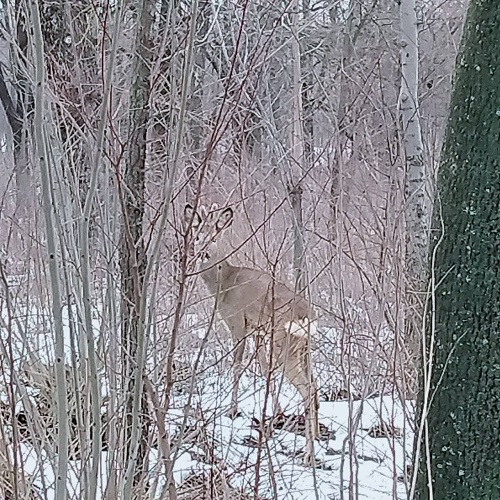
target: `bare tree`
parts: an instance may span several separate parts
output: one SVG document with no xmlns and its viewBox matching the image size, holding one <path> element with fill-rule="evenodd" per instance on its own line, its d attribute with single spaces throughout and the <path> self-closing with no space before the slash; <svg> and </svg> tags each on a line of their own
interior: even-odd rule
<svg viewBox="0 0 500 500">
<path fill-rule="evenodd" d="M 330 206 L 331 218 L 329 236 L 332 241 L 336 239 L 336 225 L 338 217 L 340 191 L 341 187 L 341 176 L 345 175 L 346 160 L 353 155 L 353 109 L 354 102 L 352 81 L 357 63 L 354 58 L 354 52 L 356 41 L 361 30 L 361 6 L 358 0 L 350 0 L 345 14 L 340 13 L 334 16 L 334 9 L 331 10 L 330 15 L 332 19 L 332 29 L 336 24 L 342 26 L 342 44 L 339 69 L 340 73 L 338 80 L 338 101 L 336 117 L 336 127 L 339 132 L 335 142 L 337 147 L 334 152 L 334 160 L 331 167 L 330 196 Z M 338 16 L 342 19 L 334 19 Z"/>
<path fill-rule="evenodd" d="M 52 185 L 50 170 L 51 166 L 46 147 L 46 130 L 44 122 L 44 116 L 46 111 L 45 102 L 45 72 L 44 47 L 38 2 L 35 0 L 31 5 L 31 17 L 33 25 L 35 60 L 35 111 L 34 122 L 36 154 L 41 174 L 43 197 L 43 204 L 52 297 L 52 316 L 54 321 L 55 339 L 55 361 L 57 408 L 57 422 L 58 434 L 57 438 L 58 454 L 56 489 L 56 500 L 65 500 L 67 496 L 68 450 L 67 392 L 66 385 L 64 336 L 60 284 L 60 254 L 54 229 L 54 190 Z"/>
<path fill-rule="evenodd" d="M 408 346 L 415 356 L 418 352 L 419 343 L 418 338 L 421 324 L 427 269 L 430 228 L 431 200 L 432 196 L 431 175 L 424 158 L 422 131 L 420 123 L 420 111 L 418 91 L 419 73 L 418 29 L 415 0 L 403 0 L 400 5 L 401 25 L 401 87 L 399 99 L 399 109 L 401 116 L 403 150 L 405 167 L 406 261 L 405 265 L 407 282 L 408 313 L 406 319 L 410 327 L 406 331 Z"/>
<path fill-rule="evenodd" d="M 150 0 L 143 0 L 137 4 L 135 39 L 133 46 L 132 81 L 129 105 L 129 114 L 126 162 L 124 172 L 118 180 L 122 205 L 122 228 L 120 250 L 120 259 L 122 296 L 121 307 L 122 314 L 121 321 L 125 390 L 127 394 L 125 406 L 125 426 L 123 434 L 123 441 L 125 446 L 126 468 L 124 498 L 131 498 L 133 486 L 138 487 L 140 482 L 145 480 L 144 474 L 147 469 L 147 447 L 149 432 L 149 423 L 146 398 L 143 389 L 143 366 L 140 361 L 145 340 L 143 319 L 140 314 L 141 294 L 144 288 L 144 280 L 147 262 L 143 229 L 146 197 L 145 184 L 147 165 L 147 137 L 150 117 L 149 106 L 151 87 L 151 70 L 154 56 L 152 38 L 154 3 Z"/>
<path fill-rule="evenodd" d="M 297 290 L 304 290 L 306 284 L 303 209 L 302 205 L 303 195 L 303 177 L 308 167 L 305 152 L 303 122 L 303 92 L 300 39 L 300 5 L 298 0 L 293 0 L 290 5 L 291 31 L 292 75 L 292 122 L 290 143 L 291 147 L 290 162 L 291 166 L 288 189 L 292 211 L 294 234 L 293 264 Z"/>
</svg>

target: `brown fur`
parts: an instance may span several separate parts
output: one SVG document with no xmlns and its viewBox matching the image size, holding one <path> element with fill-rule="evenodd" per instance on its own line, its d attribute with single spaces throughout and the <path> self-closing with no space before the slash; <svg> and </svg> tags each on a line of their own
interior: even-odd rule
<svg viewBox="0 0 500 500">
<path fill-rule="evenodd" d="M 203 211 L 204 219 L 188 205 L 184 211 L 187 224 L 192 219 L 192 240 L 197 244 L 193 254 L 199 258 L 199 272 L 208 289 L 215 299 L 218 312 L 228 327 L 236 344 L 234 364 L 234 380 L 230 415 L 235 416 L 238 412 L 237 397 L 239 381 L 242 369 L 242 363 L 247 337 L 254 336 L 259 346 L 257 352 L 262 371 L 265 376 L 270 370 L 280 370 L 297 389 L 304 400 L 307 420 L 311 422 L 308 428 L 306 462 L 314 461 L 313 452 L 313 442 L 319 435 L 317 387 L 312 374 L 310 359 L 310 340 L 306 326 L 301 334 L 294 335 L 290 326 L 293 322 L 315 321 L 316 317 L 308 301 L 285 285 L 277 281 L 269 274 L 260 270 L 230 265 L 221 244 L 221 234 L 233 223 L 233 211 L 229 207 L 219 211 L 215 206 L 210 213 Z M 268 357 L 270 350 L 273 355 Z"/>
</svg>

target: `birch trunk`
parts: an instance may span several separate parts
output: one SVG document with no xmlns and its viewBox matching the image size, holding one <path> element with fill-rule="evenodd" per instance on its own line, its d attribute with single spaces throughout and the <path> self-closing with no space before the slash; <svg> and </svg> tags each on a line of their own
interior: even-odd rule
<svg viewBox="0 0 500 500">
<path fill-rule="evenodd" d="M 35 56 L 35 83 L 36 87 L 35 98 L 34 137 L 36 156 L 40 168 L 42 188 L 43 207 L 46 233 L 52 301 L 52 316 L 54 324 L 55 342 L 55 366 L 57 413 L 56 418 L 57 438 L 57 449 L 56 492 L 55 496 L 56 500 L 65 500 L 67 496 L 68 454 L 68 423 L 64 336 L 60 282 L 59 263 L 60 255 L 55 234 L 53 194 L 45 143 L 46 139 L 44 118 L 45 114 L 45 76 L 44 47 L 38 1 L 34 0 L 30 4 L 31 10 Z"/>
<path fill-rule="evenodd" d="M 301 58 L 299 38 L 299 27 L 300 5 L 299 0 L 293 0 L 291 4 L 292 28 L 292 55 L 293 75 L 292 118 L 291 157 L 291 184 L 289 188 L 289 194 L 292 207 L 294 236 L 294 250 L 293 263 L 297 290 L 303 290 L 306 286 L 304 268 L 305 259 L 304 250 L 304 232 L 302 212 L 302 200 L 303 192 L 301 178 L 303 174 L 305 161 L 304 134 L 302 123 L 302 111 L 303 107 L 302 96 L 302 81 Z"/>
<path fill-rule="evenodd" d="M 353 72 L 352 67 L 355 41 L 359 33 L 360 15 L 361 6 L 359 0 L 349 0 L 349 2 L 343 36 L 340 73 L 338 109 L 336 118 L 337 122 L 337 145 L 330 173 L 330 219 L 328 224 L 330 241 L 335 241 L 337 237 L 337 230 L 336 226 L 338 218 L 341 183 L 344 167 L 344 163 L 348 150 L 352 156 L 354 131 L 351 126 L 349 109 L 352 104 L 350 76 Z"/>
<path fill-rule="evenodd" d="M 401 0 L 401 67 L 402 75 L 399 105 L 403 129 L 402 139 L 406 169 L 406 201 L 407 205 L 406 218 L 408 235 L 407 244 L 407 268 L 410 278 L 422 282 L 426 279 L 431 206 L 431 184 L 424 160 L 422 135 L 419 112 L 418 91 L 418 36 L 415 0 Z"/>
<path fill-rule="evenodd" d="M 422 295 L 424 291 L 427 272 L 431 207 L 431 183 L 424 159 L 422 134 L 420 122 L 418 94 L 418 36 L 415 0 L 402 0 L 400 9 L 401 31 L 401 87 L 398 105 L 401 119 L 403 152 L 405 169 L 406 239 L 406 282 L 407 308 L 405 337 L 411 356 L 418 356 L 423 304 Z"/>
<path fill-rule="evenodd" d="M 312 165 L 315 160 L 314 145 L 314 72 L 314 56 L 306 43 L 301 55 L 301 70 L 304 74 L 304 82 L 302 86 L 303 113 L 304 131 L 304 147 L 308 165 Z M 307 26 L 311 21 L 311 8 L 309 0 L 303 0 L 303 10 L 304 22 Z"/>
</svg>

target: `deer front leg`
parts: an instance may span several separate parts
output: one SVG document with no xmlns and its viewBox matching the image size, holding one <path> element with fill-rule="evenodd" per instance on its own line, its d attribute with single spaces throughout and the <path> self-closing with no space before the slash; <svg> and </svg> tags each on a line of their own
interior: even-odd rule
<svg viewBox="0 0 500 500">
<path fill-rule="evenodd" d="M 235 350 L 233 365 L 233 377 L 234 375 L 231 402 L 231 406 L 227 416 L 232 419 L 237 417 L 239 413 L 238 410 L 238 394 L 239 382 L 241 377 L 242 371 L 242 362 L 244 354 L 246 342 L 246 340 L 243 336 L 242 340 L 241 338 L 236 345 Z"/>
</svg>

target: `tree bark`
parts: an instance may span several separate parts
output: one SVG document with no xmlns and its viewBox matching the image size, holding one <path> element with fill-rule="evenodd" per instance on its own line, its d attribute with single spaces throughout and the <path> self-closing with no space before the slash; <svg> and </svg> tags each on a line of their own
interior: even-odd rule
<svg viewBox="0 0 500 500">
<path fill-rule="evenodd" d="M 301 54 L 301 67 L 304 74 L 302 88 L 302 92 L 304 131 L 304 148 L 308 164 L 311 165 L 315 162 L 314 142 L 314 57 L 308 46 L 307 41 L 304 41 L 304 48 Z M 302 7 L 305 25 L 310 22 L 311 12 L 310 0 L 303 0 Z"/>
<path fill-rule="evenodd" d="M 154 4 L 151 0 L 144 0 L 138 4 L 138 10 L 135 47 L 135 56 L 132 69 L 133 79 L 129 107 L 129 135 L 125 171 L 123 172 L 121 193 L 123 216 L 123 223 L 120 250 L 122 301 L 121 305 L 122 317 L 122 342 L 125 386 L 126 390 L 124 441 L 125 445 L 126 471 L 124 498 L 130 498 L 132 491 L 132 484 L 137 487 L 147 469 L 147 445 L 149 430 L 149 422 L 144 392 L 140 395 L 139 409 L 134 397 L 136 379 L 142 387 L 144 374 L 138 362 L 140 338 L 144 333 L 144 325 L 141 325 L 140 306 L 147 260 L 143 236 L 143 222 L 145 211 L 145 185 L 147 142 L 147 136 L 150 114 L 149 106 L 150 88 L 150 77 L 153 55 L 152 33 Z"/>
<path fill-rule="evenodd" d="M 401 87 L 399 99 L 399 108 L 402 124 L 402 140 L 404 152 L 406 179 L 405 186 L 407 242 L 406 262 L 407 272 L 410 280 L 419 283 L 424 283 L 428 270 L 427 266 L 431 205 L 431 188 L 423 154 L 423 143 L 419 111 L 418 86 L 418 36 L 415 0 L 401 0 L 400 14 L 401 20 Z"/>
<path fill-rule="evenodd" d="M 55 500 L 66 500 L 67 496 L 68 466 L 68 450 L 69 444 L 67 398 L 65 363 L 65 355 L 62 298 L 61 294 L 60 281 L 61 254 L 58 247 L 58 241 L 55 230 L 55 220 L 54 191 L 51 181 L 51 174 L 50 170 L 53 166 L 47 156 L 45 118 L 46 114 L 45 101 L 46 84 L 45 77 L 44 46 L 40 16 L 40 9 L 37 0 L 33 0 L 30 5 L 33 30 L 33 40 L 35 56 L 35 86 L 36 90 L 34 104 L 34 142 L 37 162 L 40 168 L 44 217 L 45 222 L 47 255 L 49 264 L 50 284 L 52 299 L 52 313 L 54 333 L 55 375 L 55 387 L 57 407 L 56 417 L 57 439 L 57 464 L 55 486 Z"/>
<path fill-rule="evenodd" d="M 337 136 L 335 156 L 330 169 L 330 216 L 328 225 L 330 241 L 335 242 L 337 235 L 337 224 L 339 209 L 340 192 L 346 154 L 348 150 L 353 150 L 353 144 L 354 130 L 352 125 L 353 121 L 353 103 L 350 78 L 353 73 L 353 61 L 355 43 L 360 32 L 361 20 L 361 5 L 359 0 L 349 0 L 343 36 L 340 71 L 338 107 L 336 119 L 337 123 Z M 333 10 L 331 11 L 332 25 L 334 24 Z"/>
<path fill-rule="evenodd" d="M 434 250 L 433 283 L 435 287 L 430 325 L 427 335 L 428 360 L 424 367 L 420 412 L 423 417 L 417 444 L 417 455 L 423 449 L 417 494 L 418 499 L 500 499 L 500 443 L 498 422 L 500 403 L 500 352 L 498 341 L 500 326 L 500 158 L 497 150 L 500 133 L 500 50 L 500 5 L 497 0 L 474 0 L 470 6 L 457 71 L 438 185 L 441 206 L 436 209 L 442 229 L 440 240 Z"/>
<path fill-rule="evenodd" d="M 293 83 L 292 112 L 291 163 L 291 184 L 289 188 L 289 194 L 293 216 L 294 240 L 294 256 L 293 263 L 297 290 L 303 290 L 306 284 L 304 268 L 305 264 L 304 235 L 302 208 L 303 189 L 301 180 L 306 162 L 304 142 L 304 134 L 302 120 L 303 111 L 302 90 L 302 80 L 299 22 L 300 9 L 298 0 L 293 0 L 291 4 L 292 28 L 292 79 Z"/>
<path fill-rule="evenodd" d="M 402 129 L 401 136 L 405 174 L 405 224 L 406 228 L 405 279 L 406 300 L 404 341 L 411 361 L 410 366 L 415 366 L 420 350 L 422 317 L 428 270 L 428 259 L 431 213 L 432 206 L 430 174 L 427 169 L 423 152 L 423 143 L 419 109 L 418 84 L 419 67 L 418 32 L 415 0 L 402 0 L 400 6 L 401 38 L 401 86 L 398 105 Z M 416 377 L 411 374 L 407 387 L 414 386 L 413 381 Z"/>
<path fill-rule="evenodd" d="M 0 70 L 0 100 L 3 106 L 12 131 L 14 159 L 15 165 L 14 169 L 16 185 L 16 217 L 20 220 L 28 216 L 32 197 L 31 174 L 29 166 L 27 147 L 27 130 L 32 128 L 34 99 L 31 87 L 31 76 L 22 59 L 13 55 L 17 53 L 13 48 L 10 52 L 10 70 L 14 74 L 11 95 L 7 86 L 4 70 Z M 18 0 L 16 0 L 15 7 L 17 14 L 17 25 L 11 27 L 11 40 L 17 41 L 17 47 L 24 57 L 28 59 L 28 37 L 25 27 L 30 24 L 28 8 Z"/>
</svg>

